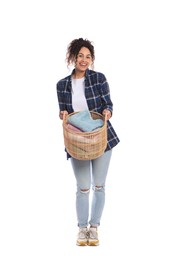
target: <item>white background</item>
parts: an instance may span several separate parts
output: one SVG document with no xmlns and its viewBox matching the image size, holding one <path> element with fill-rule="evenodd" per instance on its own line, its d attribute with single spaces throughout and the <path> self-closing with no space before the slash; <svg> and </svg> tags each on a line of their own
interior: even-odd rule
<svg viewBox="0 0 173 260">
<path fill-rule="evenodd" d="M 169 0 L 122 1 L 69 1 L 42 0 L 16 1 L 1 0 L 0 6 L 0 154 L 0 259 L 49 260 L 70 258 L 77 259 L 101 258 L 123 260 L 161 259 L 173 260 L 173 183 L 172 179 L 173 169 L 173 149 L 172 98 L 173 76 L 173 9 Z M 114 114 L 111 120 L 121 141 L 114 150 L 106 187 L 106 205 L 99 231 L 100 239 L 100 247 L 79 247 L 75 246 L 77 231 L 75 205 L 75 197 L 76 185 L 70 163 L 65 156 L 62 134 L 62 123 L 59 119 L 56 86 L 57 81 L 69 73 L 65 61 L 66 48 L 69 42 L 77 37 L 84 37 L 94 42 L 96 54 L 95 69 L 104 73 L 108 80 L 114 105 Z"/>
</svg>

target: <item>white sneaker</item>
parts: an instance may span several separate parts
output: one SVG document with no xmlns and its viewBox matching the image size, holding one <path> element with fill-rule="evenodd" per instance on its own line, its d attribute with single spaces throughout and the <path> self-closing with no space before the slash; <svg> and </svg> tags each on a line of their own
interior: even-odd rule
<svg viewBox="0 0 173 260">
<path fill-rule="evenodd" d="M 87 246 L 88 236 L 88 230 L 85 226 L 85 228 L 79 228 L 79 230 L 76 244 L 79 246 Z"/>
<path fill-rule="evenodd" d="M 98 246 L 99 245 L 99 241 L 98 236 L 97 228 L 93 227 L 90 227 L 88 233 L 88 245 L 91 246 Z"/>
</svg>

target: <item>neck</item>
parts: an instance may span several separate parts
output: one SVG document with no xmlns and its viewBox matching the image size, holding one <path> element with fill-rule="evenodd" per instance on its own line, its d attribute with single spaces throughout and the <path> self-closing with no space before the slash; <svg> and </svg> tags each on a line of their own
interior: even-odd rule
<svg viewBox="0 0 173 260">
<path fill-rule="evenodd" d="M 85 76 L 85 72 L 81 71 L 83 72 L 77 71 L 75 71 L 73 75 L 74 80 L 75 79 L 79 79 L 84 77 Z"/>
</svg>

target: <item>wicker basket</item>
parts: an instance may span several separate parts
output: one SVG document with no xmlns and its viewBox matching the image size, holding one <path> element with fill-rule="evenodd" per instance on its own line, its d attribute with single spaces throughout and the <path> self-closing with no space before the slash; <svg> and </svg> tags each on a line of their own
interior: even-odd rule
<svg viewBox="0 0 173 260">
<path fill-rule="evenodd" d="M 107 122 L 106 117 L 96 112 L 90 112 L 90 113 L 93 119 L 101 119 L 105 122 L 104 123 L 102 127 L 90 132 L 79 132 L 72 130 L 67 127 L 68 123 L 68 117 L 79 112 L 75 112 L 67 115 L 63 117 L 63 131 L 64 141 L 65 147 L 67 151 L 72 157 L 77 159 L 80 160 L 88 160 L 95 159 L 102 155 L 104 152 L 106 148 L 107 144 Z"/>
</svg>

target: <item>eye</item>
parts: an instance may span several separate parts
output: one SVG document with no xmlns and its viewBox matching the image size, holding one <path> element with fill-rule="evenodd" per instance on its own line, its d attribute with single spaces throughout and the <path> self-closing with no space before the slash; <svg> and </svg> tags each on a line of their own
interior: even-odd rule
<svg viewBox="0 0 173 260">
<path fill-rule="evenodd" d="M 78 57 L 82 58 L 84 56 L 81 54 L 79 54 Z"/>
</svg>

